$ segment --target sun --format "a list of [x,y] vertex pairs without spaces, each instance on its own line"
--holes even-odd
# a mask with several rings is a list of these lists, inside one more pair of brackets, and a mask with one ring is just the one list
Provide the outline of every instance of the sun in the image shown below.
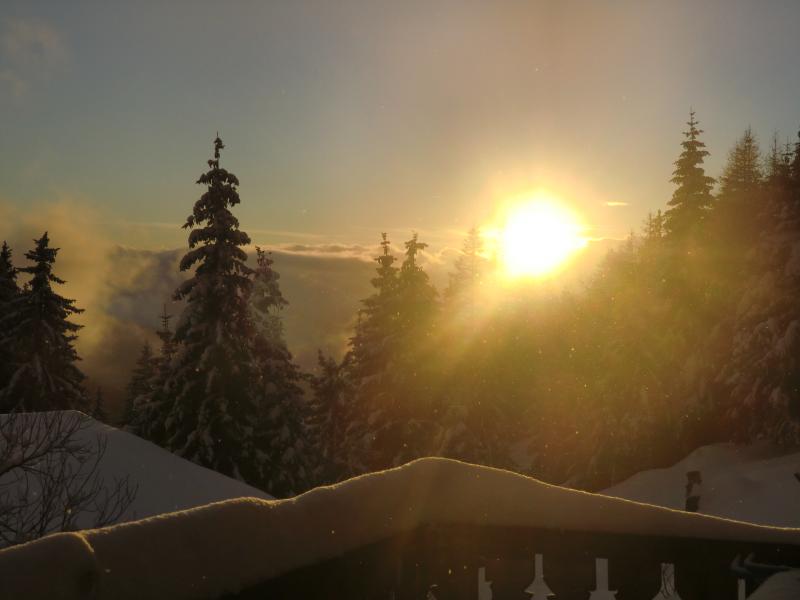
[[540,278],[548,276],[559,270],[573,254],[586,246],[587,240],[582,235],[582,227],[576,216],[563,205],[552,199],[540,195],[514,204],[508,211],[498,236],[498,253],[505,270],[510,277],[527,277]]

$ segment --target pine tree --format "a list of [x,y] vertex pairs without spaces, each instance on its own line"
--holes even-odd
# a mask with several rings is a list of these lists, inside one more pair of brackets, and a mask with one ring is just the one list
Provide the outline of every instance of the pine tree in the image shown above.
[[720,199],[727,202],[739,202],[746,201],[748,195],[758,190],[762,182],[763,176],[760,164],[761,158],[758,143],[749,126],[729,154],[727,163],[720,181]]
[[706,175],[703,166],[704,160],[709,154],[699,136],[703,131],[697,127],[699,123],[695,119],[695,111],[690,111],[689,129],[684,132],[685,139],[681,144],[683,150],[675,163],[675,169],[671,180],[677,187],[668,203],[664,224],[667,234],[673,237],[684,237],[694,231],[704,219],[713,201],[711,190],[715,179]]
[[411,239],[405,243],[406,249],[405,258],[401,266],[398,281],[399,323],[398,321],[399,336],[404,337],[420,334],[427,336],[431,333],[430,328],[437,311],[437,291],[431,284],[428,276],[418,262],[417,255],[429,245],[418,241],[418,234],[414,233]]
[[157,360],[153,353],[150,343],[145,340],[126,389],[125,409],[123,416],[123,422],[128,429],[134,433],[140,435],[144,424],[144,416],[142,408],[149,403],[153,394],[157,364]]
[[373,409],[369,426],[371,437],[369,457],[372,468],[383,468],[404,463],[419,457],[431,454],[439,435],[440,413],[436,402],[434,386],[434,358],[437,350],[433,338],[438,310],[437,293],[418,261],[418,254],[428,246],[414,233],[411,239],[405,243],[406,253],[397,277],[394,334],[390,340],[391,346],[390,361],[372,398]]
[[162,313],[159,318],[161,322],[161,329],[156,332],[162,343],[160,351],[160,360],[168,366],[176,352],[176,348],[175,344],[174,335],[170,328],[170,321],[173,316],[167,313],[166,304],[164,304]]
[[288,303],[283,296],[279,286],[279,275],[272,267],[273,261],[269,253],[256,246],[257,260],[249,302],[249,313],[254,329],[251,351],[256,369],[252,395],[260,401],[259,421],[256,444],[263,462],[257,481],[275,496],[286,496],[300,491],[308,484],[307,460],[303,432],[303,394],[300,384],[302,377],[285,342],[280,312]]
[[103,423],[108,423],[108,417],[105,408],[105,403],[102,390],[99,386],[96,391],[95,401],[91,413],[92,418]]
[[359,318],[354,335],[350,342],[350,354],[349,365],[355,379],[362,380],[374,376],[383,371],[388,362],[390,346],[389,340],[396,334],[397,308],[398,269],[394,265],[396,259],[389,250],[391,245],[386,233],[382,233],[381,252],[375,260],[378,264],[376,277],[370,280],[375,292],[362,302],[363,306],[359,312]]
[[189,230],[189,250],[180,263],[181,272],[194,269],[194,274],[177,289],[174,299],[186,301],[174,338],[178,348],[162,391],[165,399],[164,412],[165,446],[180,456],[233,477],[247,481],[256,481],[262,473],[263,462],[255,446],[256,429],[259,423],[258,399],[253,397],[253,383],[259,374],[252,353],[254,333],[249,310],[252,271],[245,263],[247,257],[241,247],[251,242],[249,236],[239,229],[239,223],[229,209],[240,202],[237,177],[220,166],[221,138],[214,139],[214,158],[208,161],[209,170],[200,176],[197,183],[207,187],[183,227]]
[[343,475],[353,475],[374,468],[370,458],[370,451],[374,441],[374,427],[383,410],[378,398],[390,384],[388,376],[395,350],[398,316],[398,269],[394,265],[396,258],[391,252],[391,244],[386,233],[381,233],[381,251],[375,260],[378,265],[376,269],[377,276],[370,280],[375,292],[363,300],[354,334],[349,343],[349,350],[343,362],[346,377],[352,382],[353,414],[346,431],[348,442],[343,461]]
[[[10,314],[12,305],[20,295],[20,290],[17,284],[17,271],[12,264],[12,251],[4,240],[0,254],[0,324],[4,315]],[[7,385],[12,373],[12,365],[15,359],[10,344],[10,339],[4,343],[4,329],[0,329],[0,391]]]
[[444,292],[444,299],[449,308],[460,314],[466,312],[469,317],[474,318],[477,301],[477,295],[484,284],[489,261],[482,255],[483,243],[478,228],[472,227],[468,232],[459,256],[455,263],[455,270],[449,276],[449,283]]
[[349,475],[347,464],[347,428],[353,418],[351,401],[352,397],[351,383],[347,375],[346,365],[339,363],[331,357],[324,355],[320,349],[318,353],[318,373],[310,378],[314,394],[311,403],[309,421],[309,433],[314,442],[313,454],[315,458],[314,479],[317,484],[327,484],[335,482]]
[[167,445],[165,425],[172,407],[169,394],[165,388],[171,372],[173,358],[177,351],[173,333],[170,328],[170,321],[173,315],[167,314],[166,303],[160,316],[161,328],[155,332],[161,341],[161,347],[157,356],[149,350],[151,366],[147,367],[147,357],[144,349],[140,358],[141,376],[136,378],[136,393],[129,387],[129,397],[132,402],[133,419],[128,422],[128,429],[137,435],[160,445]]
[[75,308],[74,302],[59,295],[52,289],[52,284],[66,283],[51,272],[59,249],[49,247],[49,238],[47,232],[35,242],[36,247],[25,256],[35,264],[18,270],[31,276],[22,293],[11,302],[8,312],[0,317],[0,331],[4,331],[3,344],[13,355],[10,378],[0,393],[0,410],[5,412],[18,408],[30,411],[73,409],[84,409],[87,403],[82,384],[84,376],[75,364],[79,359],[73,345],[80,326],[67,320],[72,315],[82,313],[82,309]]
[[777,133],[773,138],[769,154],[766,158],[765,163],[766,170],[765,175],[764,182],[766,186],[775,190],[781,190],[788,189],[790,180],[790,161],[791,155],[788,148],[784,149],[779,146]]

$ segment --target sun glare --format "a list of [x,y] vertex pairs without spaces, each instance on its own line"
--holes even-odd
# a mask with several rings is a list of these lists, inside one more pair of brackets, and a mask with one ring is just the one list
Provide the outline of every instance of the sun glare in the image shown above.
[[557,271],[576,252],[584,247],[587,241],[582,235],[582,228],[576,216],[562,205],[546,197],[535,197],[515,204],[508,212],[503,226],[499,233],[498,252],[507,274],[512,277],[545,277]]

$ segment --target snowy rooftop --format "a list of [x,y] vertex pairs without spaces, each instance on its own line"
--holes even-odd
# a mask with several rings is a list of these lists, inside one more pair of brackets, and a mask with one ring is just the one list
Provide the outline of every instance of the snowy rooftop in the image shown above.
[[684,508],[686,475],[689,471],[699,471],[701,478],[699,512],[722,517],[773,526],[800,527],[800,481],[795,474],[800,472],[800,452],[790,453],[768,443],[762,442],[751,445],[717,444],[699,448],[672,467],[639,472],[624,482],[603,491],[603,493],[645,503],[679,509]]
[[[204,505],[221,500],[243,497],[272,498],[269,494],[249,485],[183,459],[143,439],[95,420],[77,411],[38,413],[42,416],[80,418],[84,423],[74,437],[77,443],[95,444],[98,439],[106,443],[105,453],[99,466],[100,474],[107,482],[128,476],[131,484],[137,487],[135,498],[119,520],[128,521]],[[0,420],[6,419],[9,415],[0,415]]]
[[95,590],[98,598],[214,598],[233,593],[299,567],[313,564],[427,524],[464,524],[530,527],[574,531],[670,536],[800,545],[800,530],[761,526],[679,511],[549,485],[511,472],[429,457],[398,468],[359,477],[334,486],[319,488],[288,500],[238,499],[92,531],[56,535],[0,552],[0,590],[8,597],[45,598],[85,598]]

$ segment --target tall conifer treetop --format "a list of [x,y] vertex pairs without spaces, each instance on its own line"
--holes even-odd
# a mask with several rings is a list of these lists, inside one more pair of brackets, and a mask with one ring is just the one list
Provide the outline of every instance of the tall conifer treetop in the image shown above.
[[208,273],[216,276],[223,274],[233,279],[229,282],[237,287],[249,286],[247,277],[253,272],[244,264],[247,258],[246,254],[240,247],[250,243],[250,237],[244,232],[239,230],[239,222],[229,209],[241,202],[237,189],[239,182],[237,177],[220,166],[220,151],[225,147],[221,139],[217,136],[214,142],[214,158],[208,161],[210,170],[200,176],[196,183],[207,186],[207,190],[195,204],[192,214],[188,216],[183,228],[191,230],[188,241],[190,250],[180,262],[180,269],[185,272],[200,261],[195,277],[184,283],[175,294],[176,301],[185,298],[204,274]]
[[182,272],[194,268],[194,274],[177,289],[174,299],[187,301],[173,337],[178,349],[164,386],[165,401],[163,405],[166,447],[200,464],[238,478],[253,481],[258,477],[257,459],[253,442],[257,416],[257,402],[249,391],[255,368],[251,350],[253,331],[248,305],[252,284],[252,271],[245,263],[247,256],[240,247],[250,242],[249,236],[239,229],[239,223],[229,209],[240,202],[237,177],[220,166],[220,151],[225,147],[218,136],[214,141],[214,158],[208,161],[209,169],[196,182],[206,187],[183,228],[190,229],[189,250],[180,263]]
[[690,110],[690,119],[687,123],[689,129],[683,132],[685,138],[681,145],[683,149],[679,157],[675,162],[675,168],[671,180],[677,187],[668,203],[668,208],[665,215],[665,227],[672,236],[682,236],[689,233],[704,217],[713,200],[711,193],[714,179],[706,175],[703,166],[704,160],[709,154],[699,136],[704,131],[698,128],[699,123],[695,118],[695,112]]

